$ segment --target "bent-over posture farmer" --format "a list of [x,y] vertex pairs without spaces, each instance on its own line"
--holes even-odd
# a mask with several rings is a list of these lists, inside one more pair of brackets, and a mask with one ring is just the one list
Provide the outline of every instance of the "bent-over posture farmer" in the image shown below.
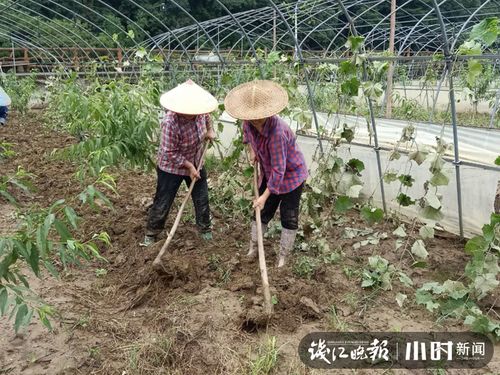
[[212,128],[209,113],[217,108],[218,103],[215,97],[192,81],[189,80],[162,95],[160,101],[166,112],[161,124],[161,131],[157,162],[157,186],[153,204],[149,212],[146,228],[146,235],[142,246],[148,246],[155,242],[158,234],[162,232],[170,209],[179,188],[183,180],[189,186],[192,180],[197,179],[192,192],[192,197],[195,210],[196,223],[203,239],[208,240],[212,239],[211,225],[208,192],[207,175],[204,167],[198,173],[197,169],[202,153],[204,142],[215,138],[215,133]]
[[[254,199],[253,208],[260,207],[264,233],[270,221],[279,207],[282,227],[279,256],[277,266],[282,267],[285,263],[286,257],[293,247],[298,227],[299,205],[304,183],[308,176],[307,168],[304,157],[297,144],[295,135],[287,124],[277,114],[285,108],[288,102],[288,96],[284,88],[271,81],[257,80],[235,87],[227,96],[225,100],[225,109],[232,117],[243,120],[244,143],[248,143],[251,161],[255,163],[259,162],[261,169],[261,179],[258,199]],[[257,245],[257,226],[254,218],[252,223],[249,256],[255,256]]]
[[0,87],[0,126],[4,126],[6,124],[8,111],[8,107],[11,103],[11,100],[7,93],[4,91],[2,87]]

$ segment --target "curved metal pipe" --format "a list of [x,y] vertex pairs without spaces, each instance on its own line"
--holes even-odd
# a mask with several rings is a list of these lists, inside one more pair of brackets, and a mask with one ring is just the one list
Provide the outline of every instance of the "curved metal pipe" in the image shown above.
[[445,57],[446,65],[446,69],[449,73],[449,85],[450,107],[452,119],[454,147],[454,159],[453,163],[455,166],[456,175],[457,193],[458,213],[460,237],[463,237],[463,223],[462,202],[461,189],[460,168],[461,160],[460,162],[459,150],[457,124],[456,111],[452,72],[453,66],[453,60],[451,54],[450,55],[449,43],[444,22],[440,10],[439,6],[436,0],[433,0],[434,7],[440,24],[443,40],[443,50]]
[[[304,65],[304,76],[308,93],[309,99],[309,103],[313,114],[313,118],[315,125],[317,133],[317,137],[320,149],[321,154],[324,153],[318,121],[313,98],[313,94],[308,77],[309,73],[306,65]],[[282,12],[281,11],[272,0],[268,0],[276,12],[284,22],[288,30],[289,34],[293,37],[299,59],[299,60],[303,65],[304,63],[302,52],[297,40],[294,35]]]
[[[371,98],[367,97],[367,99],[374,138],[374,149],[376,154],[379,179],[383,209],[385,213],[387,213],[387,209],[383,176],[380,153],[380,148],[378,142],[378,138],[377,131],[373,106]],[[337,0],[347,19],[351,29],[352,35],[357,36],[358,34],[356,28],[352,19],[348,11],[343,4],[342,0]],[[365,60],[362,64],[363,68],[363,76],[364,82],[368,80],[367,70]]]

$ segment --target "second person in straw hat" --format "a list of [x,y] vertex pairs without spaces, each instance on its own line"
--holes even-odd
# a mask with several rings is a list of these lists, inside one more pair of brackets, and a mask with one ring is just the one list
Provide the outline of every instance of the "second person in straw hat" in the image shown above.
[[192,197],[195,210],[196,223],[199,229],[202,238],[208,240],[212,239],[208,193],[207,175],[204,167],[198,173],[197,169],[202,153],[204,141],[214,139],[215,135],[209,113],[215,110],[218,106],[218,102],[215,97],[192,81],[189,80],[162,95],[160,99],[161,105],[167,110],[161,124],[161,131],[157,162],[157,186],[153,204],[149,211],[146,228],[146,235],[142,246],[148,246],[155,242],[157,236],[163,229],[172,204],[180,186],[183,180],[189,186],[193,179],[197,179],[192,192]]
[[[287,124],[277,114],[285,108],[288,102],[288,96],[284,88],[274,82],[265,80],[256,80],[238,86],[231,90],[225,99],[225,109],[234,118],[243,120],[244,143],[250,144],[250,153],[252,161],[260,163],[262,179],[259,190],[259,198],[254,201],[254,207],[260,207],[263,226],[263,233],[279,206],[282,229],[280,244],[280,249],[277,266],[282,267],[285,263],[285,258],[293,247],[298,227],[299,205],[304,183],[308,176],[307,168],[304,157],[297,144],[295,135]],[[257,229],[255,219],[252,223],[249,256],[255,256],[257,244]]]

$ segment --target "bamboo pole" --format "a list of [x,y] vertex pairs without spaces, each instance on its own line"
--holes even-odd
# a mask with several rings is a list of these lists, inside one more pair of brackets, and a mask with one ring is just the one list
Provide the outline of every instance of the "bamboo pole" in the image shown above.
[[[262,281],[263,291],[265,306],[265,311],[268,316],[272,314],[273,306],[271,300],[270,288],[268,279],[264,248],[263,243],[263,238],[261,216],[261,210],[259,207],[255,207],[255,212],[257,227],[258,257],[259,255],[259,265]],[[254,193],[256,200],[259,196],[258,185],[258,163],[255,163],[254,166],[254,178],[253,176]]]

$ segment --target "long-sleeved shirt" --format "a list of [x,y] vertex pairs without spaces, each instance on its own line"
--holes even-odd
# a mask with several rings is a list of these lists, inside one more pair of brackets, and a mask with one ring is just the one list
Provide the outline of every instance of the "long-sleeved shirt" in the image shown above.
[[211,128],[210,114],[197,115],[194,119],[190,120],[172,111],[167,111],[162,121],[161,126],[160,147],[159,145],[157,163],[159,168],[164,171],[169,173],[188,176],[190,171],[183,165],[186,160],[190,162],[196,167],[202,152],[203,140],[207,131]]
[[288,125],[279,116],[275,115],[266,120],[261,134],[249,121],[244,121],[243,128],[243,142],[250,144],[259,160],[263,172],[267,182],[267,186],[272,194],[284,194],[293,190],[306,180],[308,176],[307,166],[303,155],[296,143],[296,137]]

